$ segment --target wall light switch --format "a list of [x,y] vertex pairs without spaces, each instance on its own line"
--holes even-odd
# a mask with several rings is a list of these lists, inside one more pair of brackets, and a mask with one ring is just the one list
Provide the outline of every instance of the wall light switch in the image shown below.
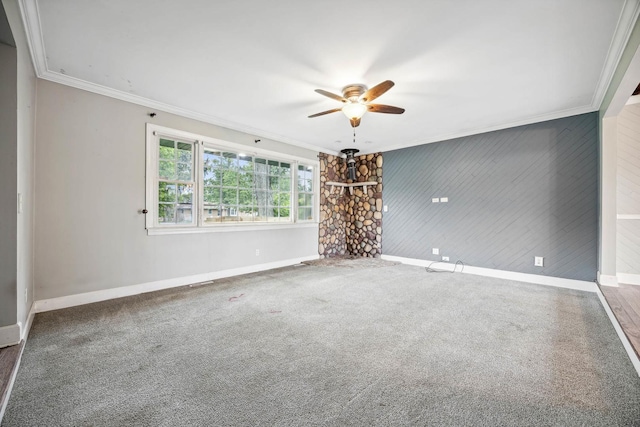
[[388,211],[388,205],[384,205],[383,207],[383,211],[386,212]]
[[534,259],[534,266],[544,267],[544,257],[535,256]]
[[441,199],[440,197],[440,202],[443,203],[447,203],[448,201],[448,197],[442,197]]
[[23,211],[23,198],[21,193],[18,193],[18,212],[20,215]]
[[255,255],[258,256],[260,255],[260,250],[258,249],[255,250]]
[[447,256],[442,256],[442,261],[447,261],[447,262],[449,261],[449,257]]
[[433,248],[432,250],[432,254],[434,255],[438,255],[439,253],[439,249],[437,248]]
[[440,199],[438,198],[432,198],[432,203],[439,203],[440,201]]

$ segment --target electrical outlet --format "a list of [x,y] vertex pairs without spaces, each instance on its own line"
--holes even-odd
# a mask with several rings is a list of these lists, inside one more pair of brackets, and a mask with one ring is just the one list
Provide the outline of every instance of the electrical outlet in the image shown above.
[[534,266],[544,267],[544,257],[536,256],[534,258]]
[[437,248],[433,248],[432,250],[432,254],[435,255],[439,255],[439,249]]
[[438,198],[432,198],[432,203],[439,203],[440,201],[440,199]]
[[447,203],[448,201],[448,197],[441,197],[440,200],[441,203]]
[[447,261],[447,262],[449,261],[449,257],[447,256],[442,256],[442,261]]
[[258,256],[260,255],[260,250],[258,249],[255,250],[255,255]]

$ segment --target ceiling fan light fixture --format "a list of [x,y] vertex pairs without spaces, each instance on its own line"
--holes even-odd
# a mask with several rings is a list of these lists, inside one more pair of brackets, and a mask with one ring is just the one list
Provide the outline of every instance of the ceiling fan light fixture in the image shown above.
[[342,112],[350,119],[360,119],[364,114],[367,110],[367,106],[359,102],[351,101],[347,103],[342,107]]

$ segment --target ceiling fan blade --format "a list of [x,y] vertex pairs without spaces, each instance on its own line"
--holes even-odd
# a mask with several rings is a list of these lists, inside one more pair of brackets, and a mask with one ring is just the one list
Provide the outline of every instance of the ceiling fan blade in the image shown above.
[[401,114],[405,112],[405,109],[393,106],[378,104],[370,104],[368,105],[367,105],[369,113],[370,112],[382,113],[395,114]]
[[353,128],[358,127],[360,123],[361,119],[359,118],[354,118],[350,119],[351,124]]
[[394,81],[387,80],[383,82],[366,91],[361,98],[363,102],[369,102],[375,99],[383,94],[387,91],[394,86]]
[[330,98],[346,103],[348,100],[343,97],[321,89],[316,89],[315,92]]
[[312,118],[328,114],[336,112],[341,111],[341,108],[336,108],[329,110],[318,113],[308,116],[308,118]]

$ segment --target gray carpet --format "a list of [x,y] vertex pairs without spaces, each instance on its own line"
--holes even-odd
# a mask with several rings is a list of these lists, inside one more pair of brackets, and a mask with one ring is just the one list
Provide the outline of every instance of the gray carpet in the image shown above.
[[640,426],[640,381],[595,294],[461,274],[426,273],[425,269],[379,261],[352,260],[331,263],[326,261],[217,281],[211,285],[171,290],[36,315],[2,427],[66,425],[93,426],[276,425],[369,425]]

